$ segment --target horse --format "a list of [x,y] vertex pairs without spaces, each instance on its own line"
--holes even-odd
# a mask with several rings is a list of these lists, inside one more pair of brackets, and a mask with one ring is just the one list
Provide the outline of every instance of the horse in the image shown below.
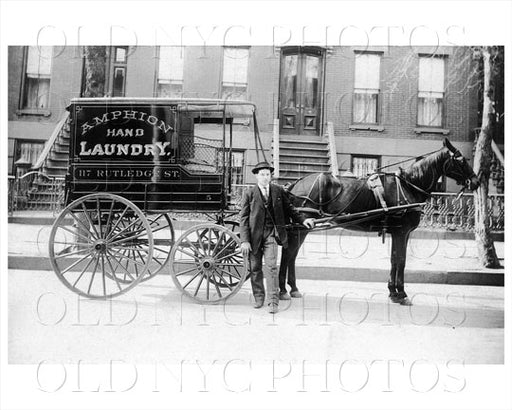
[[[475,190],[479,185],[479,179],[462,154],[445,138],[442,148],[423,157],[418,157],[414,163],[406,169],[399,168],[395,173],[378,173],[373,176],[373,189],[367,178],[345,177],[336,177],[327,172],[312,174],[297,180],[285,188],[293,205],[308,217],[332,217],[333,221],[360,212],[369,211],[369,217],[357,218],[351,222],[341,224],[345,229],[369,232],[389,233],[392,239],[391,268],[387,285],[391,301],[404,305],[411,305],[404,287],[404,275],[407,245],[410,233],[418,227],[422,216],[421,206],[406,206],[410,204],[422,203],[429,198],[440,177],[445,176],[455,180],[457,184],[462,186],[461,193],[464,189]],[[286,294],[286,281],[291,289],[291,293],[298,292],[295,274],[295,260],[309,230],[289,227],[288,234],[289,241],[288,248],[282,250],[279,274],[279,285],[281,294]],[[394,207],[404,205],[400,211],[386,211],[387,207]]]

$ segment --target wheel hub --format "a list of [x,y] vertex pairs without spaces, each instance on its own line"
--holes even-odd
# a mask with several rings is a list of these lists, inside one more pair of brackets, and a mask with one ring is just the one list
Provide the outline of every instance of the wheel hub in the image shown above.
[[215,265],[214,259],[210,258],[206,258],[202,260],[201,264],[204,270],[205,270],[209,271],[214,269]]
[[102,253],[105,254],[107,250],[107,244],[105,240],[99,240],[94,243],[94,248],[98,253]]

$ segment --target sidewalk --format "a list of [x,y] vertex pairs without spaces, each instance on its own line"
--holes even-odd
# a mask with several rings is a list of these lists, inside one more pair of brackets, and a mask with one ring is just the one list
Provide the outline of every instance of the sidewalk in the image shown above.
[[[375,234],[363,234],[340,229],[310,233],[300,251],[296,262],[298,279],[359,281],[366,282],[387,282],[390,267],[391,237],[387,234],[385,243]],[[485,269],[479,265],[475,241],[470,239],[453,239],[444,232],[428,231],[413,231],[408,247],[405,279],[406,283],[429,283],[498,286],[504,286],[504,242],[495,242],[495,246],[503,268],[499,269]],[[28,224],[26,219],[20,223],[8,223],[8,268],[13,269],[38,270],[52,270],[48,256],[48,240],[51,229],[50,222],[56,218],[50,214],[46,215],[39,212],[32,217],[33,224]],[[200,221],[174,221],[176,239],[186,229]]]

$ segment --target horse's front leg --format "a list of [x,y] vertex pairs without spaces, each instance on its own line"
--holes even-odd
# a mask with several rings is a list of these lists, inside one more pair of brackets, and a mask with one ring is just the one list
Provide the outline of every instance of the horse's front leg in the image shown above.
[[399,303],[403,305],[412,305],[404,289],[404,274],[406,262],[407,243],[408,243],[409,232],[401,231],[393,236],[393,243],[392,260],[395,263],[392,262],[392,266],[394,265],[395,269],[395,286],[396,294],[391,298],[393,302]]

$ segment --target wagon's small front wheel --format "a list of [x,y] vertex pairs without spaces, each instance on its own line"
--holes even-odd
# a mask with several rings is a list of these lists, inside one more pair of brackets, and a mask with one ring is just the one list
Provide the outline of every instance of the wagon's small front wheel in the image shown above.
[[174,245],[171,252],[171,275],[176,286],[182,293],[200,303],[211,304],[226,300],[237,292],[243,284],[247,273],[247,267],[241,252],[241,244],[237,234],[225,227],[213,224],[196,225],[184,232]]
[[70,289],[76,293],[89,298],[104,299],[120,295],[137,285],[146,274],[153,255],[153,243],[152,228],[139,208],[128,200],[116,195],[105,193],[89,194],[74,201],[61,212],[51,230],[49,241],[49,255],[52,266],[59,279]]

